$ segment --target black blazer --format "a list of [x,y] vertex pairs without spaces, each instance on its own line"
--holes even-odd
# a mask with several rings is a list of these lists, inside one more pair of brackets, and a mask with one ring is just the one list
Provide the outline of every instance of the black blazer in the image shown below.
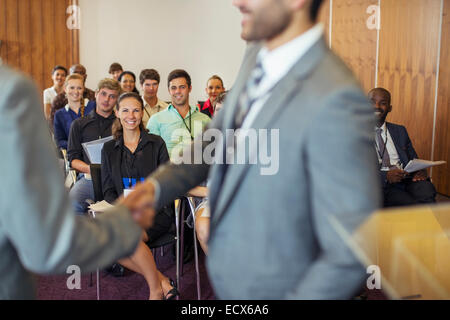
[[[418,156],[413,146],[406,129],[404,126],[399,125],[387,122],[386,121],[386,126],[389,133],[392,139],[397,152],[401,163],[405,168],[409,161],[418,158]],[[386,186],[387,182],[386,177],[386,171],[380,171],[383,186]]]
[[[121,156],[123,144],[123,137],[118,140],[112,140],[104,144],[102,152],[102,161],[101,170],[103,195],[105,200],[111,203],[115,201],[123,192],[123,184],[121,170]],[[143,132],[141,135],[140,145],[142,145],[142,152],[145,154],[137,160],[135,164],[139,169],[139,171],[145,178],[158,168],[162,164],[169,161],[169,155],[164,140],[159,136]]]

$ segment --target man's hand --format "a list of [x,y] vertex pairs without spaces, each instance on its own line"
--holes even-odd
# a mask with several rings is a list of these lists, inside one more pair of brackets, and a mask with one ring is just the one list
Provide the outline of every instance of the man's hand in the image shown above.
[[400,169],[394,169],[387,172],[387,181],[390,183],[397,183],[402,181],[406,175],[407,173],[404,171]]
[[155,217],[155,211],[153,207],[154,203],[155,190],[153,184],[148,181],[137,185],[129,195],[125,198],[121,197],[118,201],[118,204],[122,204],[129,208],[132,214],[133,218],[143,229],[147,229],[153,225],[154,215]]
[[427,179],[428,177],[427,172],[426,170],[422,170],[417,172],[413,175],[412,181],[414,182],[419,181],[423,181]]

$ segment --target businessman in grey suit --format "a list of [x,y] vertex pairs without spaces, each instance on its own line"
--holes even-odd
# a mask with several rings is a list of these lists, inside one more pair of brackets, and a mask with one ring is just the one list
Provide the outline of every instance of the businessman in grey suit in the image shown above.
[[[250,42],[239,75],[222,111],[212,122],[209,128],[220,132],[225,137],[227,129],[255,130],[268,129],[275,138],[270,144],[272,154],[279,151],[279,165],[273,166],[275,172],[268,172],[262,161],[250,162],[255,151],[251,145],[245,154],[246,164],[219,164],[236,150],[235,143],[226,138],[215,140],[215,164],[190,164],[172,165],[162,168],[150,177],[142,187],[155,196],[155,207],[163,205],[210,177],[210,189],[211,225],[207,265],[212,283],[218,297],[222,299],[348,299],[362,287],[365,271],[341,236],[351,231],[380,205],[379,183],[374,150],[373,128],[375,121],[371,106],[350,71],[327,47],[323,38],[323,27],[315,23],[321,0],[234,0],[234,4],[243,13],[242,38]],[[191,154],[201,144],[206,151],[204,144],[199,136],[191,147]],[[336,224],[343,228],[344,232],[337,232]]]
[[76,217],[72,211],[67,197],[48,129],[45,122],[37,91],[31,81],[4,66],[0,63],[0,144],[2,153],[0,163],[0,299],[35,299],[35,287],[34,278],[30,272],[43,274],[56,273],[64,274],[70,265],[77,265],[83,273],[107,266],[118,259],[132,255],[139,243],[142,233],[142,228],[150,225],[155,212],[144,205],[138,208],[133,205],[140,196],[138,192],[123,200],[115,210],[103,214],[96,220],[82,217]]

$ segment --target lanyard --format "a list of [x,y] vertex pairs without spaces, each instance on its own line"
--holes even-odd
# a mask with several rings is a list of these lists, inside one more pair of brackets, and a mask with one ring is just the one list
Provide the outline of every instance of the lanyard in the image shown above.
[[194,137],[192,135],[192,130],[191,113],[191,109],[189,109],[189,128],[187,125],[184,118],[182,118],[184,124],[190,135],[192,141],[193,139],[194,141]]

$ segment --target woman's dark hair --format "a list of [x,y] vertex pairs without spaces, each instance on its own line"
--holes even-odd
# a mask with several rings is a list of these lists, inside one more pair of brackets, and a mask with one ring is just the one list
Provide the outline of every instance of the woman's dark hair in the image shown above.
[[[116,110],[119,111],[120,107],[120,103],[125,99],[130,98],[134,99],[139,102],[140,106],[141,104],[141,109],[143,109],[144,104],[142,99],[141,96],[133,92],[128,92],[120,95],[117,102],[116,106]],[[112,126],[112,134],[115,140],[119,140],[123,135],[123,128],[119,118],[116,118]],[[141,132],[147,132],[147,130],[144,126],[142,120],[141,121],[140,125],[139,123],[139,128]]]
[[310,18],[312,22],[316,22],[317,20],[318,15],[321,5],[323,1],[324,0],[312,0],[311,6],[310,9]]
[[134,88],[132,92],[138,94],[139,96],[139,92],[136,87],[136,77],[134,73],[130,71],[126,71],[122,72],[118,78],[118,82],[120,83],[123,77],[123,76],[128,75],[130,75],[134,80],[135,84]]
[[68,72],[66,68],[64,66],[58,65],[54,67],[51,74],[53,75],[57,70],[62,70],[64,71],[66,76],[67,76]]

